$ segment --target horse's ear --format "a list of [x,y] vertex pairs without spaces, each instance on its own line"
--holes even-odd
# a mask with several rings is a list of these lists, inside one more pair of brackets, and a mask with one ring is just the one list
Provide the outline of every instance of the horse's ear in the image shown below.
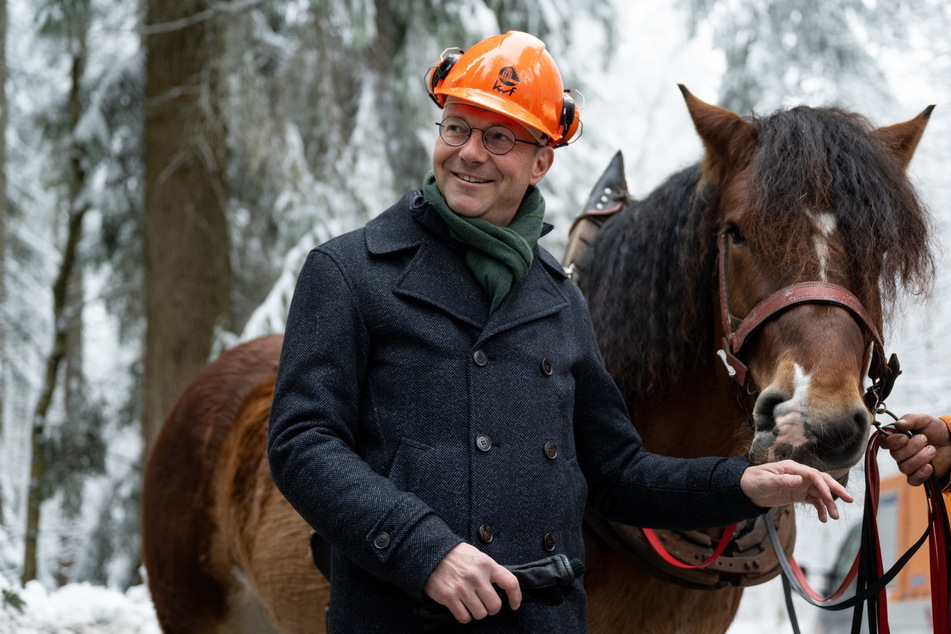
[[915,117],[908,121],[885,127],[878,128],[874,133],[894,154],[904,169],[907,167],[921,138],[929,120],[931,113],[935,106],[931,105]]
[[756,127],[741,117],[725,109],[707,103],[697,98],[682,84],[678,84],[698,134],[701,138],[706,149],[706,157],[704,163],[704,177],[708,180],[720,180],[733,169],[742,167],[754,151],[758,133]]

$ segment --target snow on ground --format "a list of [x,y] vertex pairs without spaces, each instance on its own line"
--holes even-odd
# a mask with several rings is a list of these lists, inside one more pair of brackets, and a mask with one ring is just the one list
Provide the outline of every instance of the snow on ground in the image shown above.
[[156,620],[148,592],[144,586],[135,586],[125,593],[89,584],[69,584],[51,593],[46,591],[39,582],[33,581],[17,592],[26,605],[22,614],[7,603],[0,607],[0,634],[160,634],[160,629]]

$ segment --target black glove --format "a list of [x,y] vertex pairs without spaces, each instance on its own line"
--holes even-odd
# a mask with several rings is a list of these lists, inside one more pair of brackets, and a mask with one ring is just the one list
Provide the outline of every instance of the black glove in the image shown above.
[[[522,591],[523,603],[541,603],[552,606],[560,605],[572,590],[574,581],[583,574],[584,566],[579,559],[570,559],[561,553],[544,559],[523,564],[504,566],[516,576]],[[424,619],[424,631],[434,631],[456,620],[448,608],[427,597],[425,604],[418,609],[419,615]],[[506,598],[504,591],[496,587],[497,591],[504,602]]]

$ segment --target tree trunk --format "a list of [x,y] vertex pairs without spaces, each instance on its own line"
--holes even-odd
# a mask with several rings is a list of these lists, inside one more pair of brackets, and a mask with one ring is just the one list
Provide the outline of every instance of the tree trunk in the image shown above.
[[[82,316],[82,301],[71,301],[70,287],[82,276],[77,264],[79,245],[82,239],[84,216],[89,206],[82,194],[86,184],[86,171],[83,149],[74,142],[70,142],[69,188],[66,204],[66,212],[68,219],[66,242],[59,271],[53,289],[53,314],[54,334],[52,350],[47,358],[44,380],[33,416],[31,439],[31,463],[27,502],[26,525],[24,545],[24,563],[22,580],[24,584],[37,577],[37,546],[40,522],[40,507],[45,497],[44,484],[47,468],[47,438],[46,429],[49,411],[57,385],[61,367],[68,356],[68,345],[71,331],[75,333]],[[81,89],[87,58],[87,36],[88,24],[84,17],[75,21],[70,36],[72,59],[68,115],[70,130],[76,130],[83,111]]]
[[231,274],[223,173],[224,135],[212,101],[216,42],[213,13],[209,0],[148,0],[146,29],[145,188],[145,310],[146,316],[144,437],[148,447],[155,437],[163,419],[184,386],[208,360],[215,329],[228,326]]
[[53,291],[55,328],[53,348],[47,359],[45,376],[33,418],[31,446],[31,464],[27,508],[23,583],[35,579],[37,571],[37,542],[40,519],[40,506],[44,497],[43,484],[46,472],[46,421],[56,387],[59,369],[66,355],[69,315],[70,309],[67,302],[68,281],[76,264],[78,245],[82,236],[82,222],[87,207],[83,207],[70,213],[66,248]]
[[37,542],[40,519],[40,506],[44,497],[43,484],[46,472],[46,423],[56,386],[60,367],[66,357],[69,323],[74,316],[68,302],[68,283],[77,261],[77,249],[82,237],[82,224],[84,215],[88,207],[84,207],[70,211],[66,248],[53,291],[55,328],[53,348],[47,359],[45,377],[34,413],[31,444],[31,466],[27,505],[27,515],[23,583],[35,579],[37,570]]

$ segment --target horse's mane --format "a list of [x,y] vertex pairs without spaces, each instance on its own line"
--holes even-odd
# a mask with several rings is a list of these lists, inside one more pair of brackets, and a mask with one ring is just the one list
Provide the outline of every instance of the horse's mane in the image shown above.
[[[713,317],[707,314],[713,295],[713,253],[703,236],[714,234],[704,195],[698,196],[701,174],[699,167],[695,165],[672,176],[643,200],[627,204],[624,210],[609,218],[585,255],[579,284],[587,299],[594,326],[606,365],[625,394],[638,393],[669,378],[682,359],[697,356],[700,347],[712,339]],[[705,187],[703,193],[712,194],[712,188]]]
[[[775,250],[767,256],[792,275],[817,268],[811,241],[789,237],[812,235],[812,222],[803,211],[831,211],[837,218],[836,247],[848,253],[850,288],[866,306],[890,305],[900,290],[920,292],[928,288],[934,269],[927,212],[900,163],[872,133],[872,126],[861,116],[836,108],[799,107],[750,120],[758,129],[758,147],[752,161],[749,181],[751,210],[744,227],[751,242]],[[704,182],[698,163],[670,177],[642,201],[632,202],[605,224],[585,258],[581,287],[587,298],[606,365],[630,401],[676,378],[689,365],[713,360],[715,236],[719,220],[719,192]]]

